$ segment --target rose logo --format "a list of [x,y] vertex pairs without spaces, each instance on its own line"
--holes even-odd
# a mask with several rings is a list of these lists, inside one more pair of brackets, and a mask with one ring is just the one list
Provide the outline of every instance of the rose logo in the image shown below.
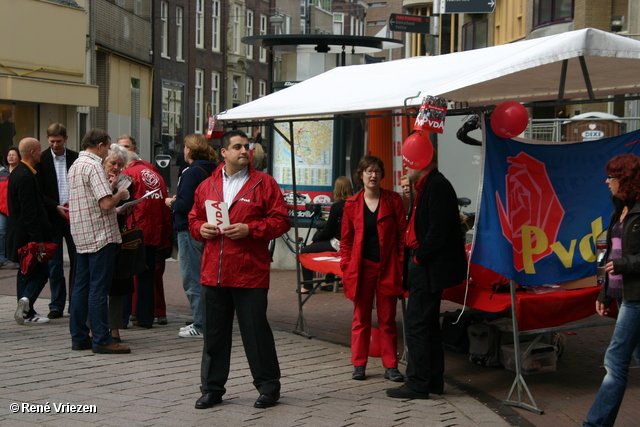
[[[510,164],[506,178],[506,210],[502,203],[500,196],[496,191],[496,201],[503,235],[513,245],[514,266],[520,273],[524,268],[522,226],[532,226],[541,229],[545,234],[549,242],[555,242],[565,212],[552,185],[543,163],[525,153],[521,152],[515,157],[510,157],[506,159]],[[543,251],[533,255],[533,263],[553,252],[552,248],[548,247]],[[535,245],[536,236],[531,236],[532,245]]]
[[141,173],[142,177],[142,180],[146,187],[151,190],[158,188],[159,188],[159,180],[158,176],[148,169],[144,169]]

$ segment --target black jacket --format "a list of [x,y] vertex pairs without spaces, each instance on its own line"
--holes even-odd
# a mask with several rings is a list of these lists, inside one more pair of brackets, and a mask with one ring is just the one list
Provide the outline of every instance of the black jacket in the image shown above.
[[7,258],[14,262],[19,262],[17,250],[30,242],[51,242],[51,226],[45,209],[37,178],[28,167],[21,161],[11,173],[8,189],[8,202],[9,214],[7,226],[7,239],[6,243],[7,253]]
[[313,238],[313,242],[330,240],[333,238],[340,240],[341,236],[341,223],[343,214],[343,210],[345,203],[345,199],[333,204],[332,204],[327,221],[323,228],[316,233]]
[[467,263],[463,237],[461,230],[456,194],[452,185],[436,168],[429,175],[419,196],[415,211],[415,229],[419,247],[413,252],[418,264],[427,269],[427,276],[430,282],[429,286],[432,292],[455,286],[461,283],[466,277]]
[[[614,269],[613,274],[623,274],[623,299],[626,301],[640,301],[640,202],[632,198],[631,201],[626,202],[629,210],[623,221],[622,238],[622,254],[621,258],[613,260]],[[612,200],[615,209],[612,213],[607,235],[607,254],[611,253],[611,230],[613,226],[619,219],[625,204],[622,200],[616,197],[612,196]],[[614,299],[606,294],[606,290],[608,286],[608,274],[605,277],[605,283],[597,300],[609,306]]]
[[[46,210],[49,216],[50,221],[55,228],[64,225],[68,226],[64,218],[60,215],[56,209],[59,204],[59,195],[57,181],[57,176],[54,164],[54,155],[50,148],[42,153],[40,161],[36,166],[37,175],[38,181],[41,189]],[[72,150],[66,149],[66,172],[78,157],[78,153]]]

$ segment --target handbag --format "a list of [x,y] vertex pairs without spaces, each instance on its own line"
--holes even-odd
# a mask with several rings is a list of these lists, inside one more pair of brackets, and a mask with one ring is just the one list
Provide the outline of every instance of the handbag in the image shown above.
[[146,259],[146,253],[142,229],[134,225],[133,228],[127,230],[126,227],[121,231],[122,242],[118,248],[116,255],[115,266],[114,279],[123,279],[132,277],[141,274],[147,270]]

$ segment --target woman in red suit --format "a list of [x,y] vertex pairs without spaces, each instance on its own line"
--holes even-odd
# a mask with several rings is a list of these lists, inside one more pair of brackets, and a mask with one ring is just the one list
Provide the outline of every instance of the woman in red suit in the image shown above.
[[406,223],[404,207],[401,197],[395,192],[382,189],[379,185],[385,174],[383,162],[378,157],[367,155],[361,159],[354,175],[354,182],[364,189],[346,200],[343,213],[340,254],[345,296],[354,302],[351,345],[354,370],[352,378],[356,380],[364,380],[370,345],[373,300],[376,296],[381,357],[385,372],[384,377],[396,382],[404,382],[404,377],[397,368],[397,343],[396,308],[398,299],[404,292],[402,285],[403,263]]

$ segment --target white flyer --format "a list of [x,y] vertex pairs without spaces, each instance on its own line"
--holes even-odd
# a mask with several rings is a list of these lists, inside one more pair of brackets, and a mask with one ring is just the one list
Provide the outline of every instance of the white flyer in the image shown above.
[[207,217],[207,222],[215,225],[220,229],[224,228],[230,225],[228,210],[228,204],[225,202],[223,202],[208,200],[205,201],[205,205]]

